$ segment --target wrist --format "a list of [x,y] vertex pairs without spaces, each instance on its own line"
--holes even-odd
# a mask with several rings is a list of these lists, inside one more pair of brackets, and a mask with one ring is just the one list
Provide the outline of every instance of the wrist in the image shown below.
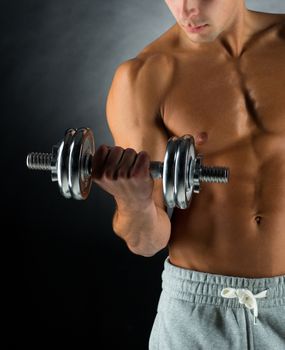
[[133,203],[129,201],[128,202],[118,199],[114,197],[116,205],[117,211],[120,213],[127,214],[138,213],[142,213],[147,212],[151,210],[155,207],[155,203],[153,199],[151,198],[148,200],[141,202],[143,201]]

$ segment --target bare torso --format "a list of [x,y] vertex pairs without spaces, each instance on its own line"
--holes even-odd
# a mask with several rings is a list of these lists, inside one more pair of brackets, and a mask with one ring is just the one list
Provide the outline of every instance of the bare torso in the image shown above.
[[[171,220],[172,228],[169,244],[170,261],[175,265],[200,271],[234,276],[253,277],[269,277],[285,274],[285,30],[284,15],[268,15],[268,24],[249,44],[240,57],[233,57],[226,48],[218,47],[189,52],[180,47],[177,38],[177,24],[145,49],[140,55],[160,54],[172,58],[172,81],[161,106],[161,117],[169,136],[189,134],[195,136],[196,152],[203,154],[203,164],[209,166],[225,166],[230,168],[230,180],[228,184],[212,184],[202,183],[200,194],[193,194],[191,205],[187,210],[174,209]],[[168,64],[164,71],[170,71]]]

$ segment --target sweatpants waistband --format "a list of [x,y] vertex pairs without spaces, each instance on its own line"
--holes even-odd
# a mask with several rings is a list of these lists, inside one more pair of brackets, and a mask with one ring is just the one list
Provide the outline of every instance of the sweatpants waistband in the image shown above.
[[171,264],[169,256],[164,260],[164,269],[162,273],[162,292],[173,298],[189,301],[195,303],[210,304],[231,307],[242,307],[248,300],[257,299],[259,307],[268,307],[285,305],[285,275],[283,275],[267,278],[247,278],[243,277],[227,276],[197,271],[179,267],[175,265]]

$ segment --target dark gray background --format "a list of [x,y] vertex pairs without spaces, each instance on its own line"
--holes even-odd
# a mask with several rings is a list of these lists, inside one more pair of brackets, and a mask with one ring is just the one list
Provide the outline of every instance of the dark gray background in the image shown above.
[[[56,184],[51,182],[49,173],[36,173],[26,169],[25,161],[27,153],[34,151],[50,151],[52,145],[62,139],[66,128],[87,126],[93,129],[97,144],[114,144],[106,122],[105,102],[115,69],[121,62],[134,56],[147,44],[159,36],[175,22],[164,1],[143,0],[104,1],[94,0],[53,0],[45,1],[29,0],[1,1],[1,51],[2,183],[3,195],[2,200],[3,216],[8,226],[2,229],[2,235],[9,238],[10,244],[4,247],[8,254],[3,267],[9,273],[8,286],[9,297],[5,302],[9,311],[6,322],[10,344],[34,346],[40,349],[47,344],[76,345],[83,349],[110,349],[114,344],[125,349],[147,349],[148,340],[155,314],[160,291],[163,262],[167,254],[166,249],[151,258],[136,256],[129,252],[124,242],[113,233],[111,223],[115,207],[113,198],[94,185],[87,201],[72,201],[61,198]],[[249,8],[272,13],[285,12],[285,0],[271,1],[247,1]]]

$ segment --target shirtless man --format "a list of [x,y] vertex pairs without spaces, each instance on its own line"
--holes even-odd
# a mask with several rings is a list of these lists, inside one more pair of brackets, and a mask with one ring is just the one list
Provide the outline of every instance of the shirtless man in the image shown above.
[[[149,257],[168,246],[169,255],[164,264],[162,291],[149,342],[149,349],[175,350],[198,349],[285,349],[285,41],[285,15],[256,12],[247,9],[244,0],[164,0],[177,21],[174,26],[146,47],[134,58],[122,63],[116,70],[107,101],[107,119],[116,147],[100,146],[93,161],[102,169],[94,174],[93,180],[115,197],[116,209],[113,221],[114,232],[123,239],[133,253]],[[202,183],[200,194],[194,194],[189,208],[185,210],[174,208],[171,219],[163,202],[162,181],[152,179],[149,174],[149,160],[163,161],[167,142],[172,135],[181,136],[186,134],[194,135],[196,152],[203,155],[203,163],[207,166],[224,166],[230,168],[230,181],[227,185]],[[193,28],[204,25],[198,30]]]

